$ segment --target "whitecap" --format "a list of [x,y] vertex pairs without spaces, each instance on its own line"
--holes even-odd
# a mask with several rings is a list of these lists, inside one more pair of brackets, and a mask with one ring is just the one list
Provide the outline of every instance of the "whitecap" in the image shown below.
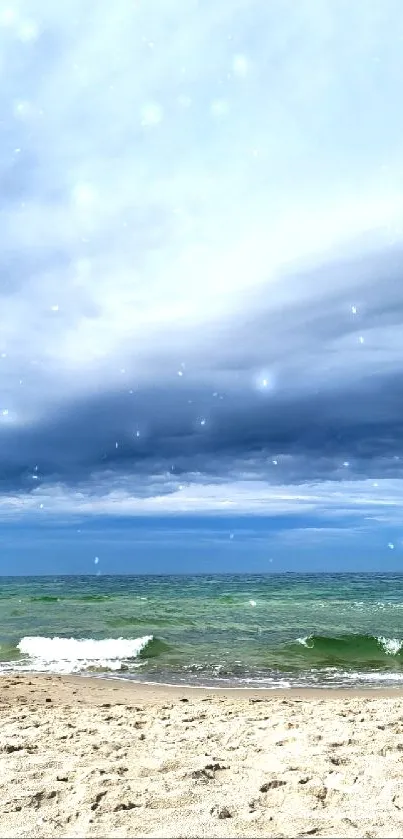
[[98,640],[89,638],[82,639],[38,636],[27,636],[21,639],[17,647],[22,657],[16,662],[8,662],[15,670],[37,672],[71,673],[84,671],[90,668],[97,668],[117,671],[137,659],[141,652],[153,639],[153,635],[132,639],[102,639]]
[[296,639],[296,643],[298,643],[303,646],[309,648],[313,646],[312,644],[308,643],[312,640],[312,636],[311,635],[299,638]]
[[389,638],[381,636],[376,639],[385,652],[389,655],[396,655],[401,650],[403,643],[401,640],[393,638]]

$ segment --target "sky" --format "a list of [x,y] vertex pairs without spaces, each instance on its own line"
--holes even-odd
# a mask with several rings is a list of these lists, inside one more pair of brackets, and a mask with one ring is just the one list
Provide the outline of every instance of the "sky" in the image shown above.
[[400,570],[403,566],[402,490],[403,322],[403,111],[400,105],[403,70],[403,10],[400,0],[175,0],[69,0],[68,5],[39,0],[11,0],[0,7],[0,573],[71,573],[326,570]]

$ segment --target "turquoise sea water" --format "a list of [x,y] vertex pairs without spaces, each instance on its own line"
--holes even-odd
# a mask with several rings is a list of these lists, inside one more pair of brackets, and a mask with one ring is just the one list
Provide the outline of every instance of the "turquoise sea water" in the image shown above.
[[223,686],[231,685],[265,687],[320,686],[380,686],[399,685],[403,680],[403,575],[378,575],[285,574],[261,576],[109,576],[0,578],[0,672],[17,671],[100,674],[138,680]]

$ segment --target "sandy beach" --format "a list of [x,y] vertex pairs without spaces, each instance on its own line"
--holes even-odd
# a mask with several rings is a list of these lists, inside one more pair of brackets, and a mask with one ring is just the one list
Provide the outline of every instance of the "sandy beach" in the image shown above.
[[1,794],[0,836],[5,837],[64,837],[99,836],[128,837],[292,837],[296,836],[401,837],[403,829],[403,721],[402,694],[382,692],[305,692],[271,693],[240,691],[216,691],[147,686],[116,681],[39,675],[1,678],[0,780]]

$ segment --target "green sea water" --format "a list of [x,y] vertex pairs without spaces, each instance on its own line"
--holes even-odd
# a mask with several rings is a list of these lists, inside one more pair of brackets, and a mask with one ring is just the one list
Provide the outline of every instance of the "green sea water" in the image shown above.
[[0,672],[82,673],[165,683],[255,687],[339,686],[398,686],[403,680],[403,575],[339,574],[274,574],[262,576],[109,576],[0,578]]

